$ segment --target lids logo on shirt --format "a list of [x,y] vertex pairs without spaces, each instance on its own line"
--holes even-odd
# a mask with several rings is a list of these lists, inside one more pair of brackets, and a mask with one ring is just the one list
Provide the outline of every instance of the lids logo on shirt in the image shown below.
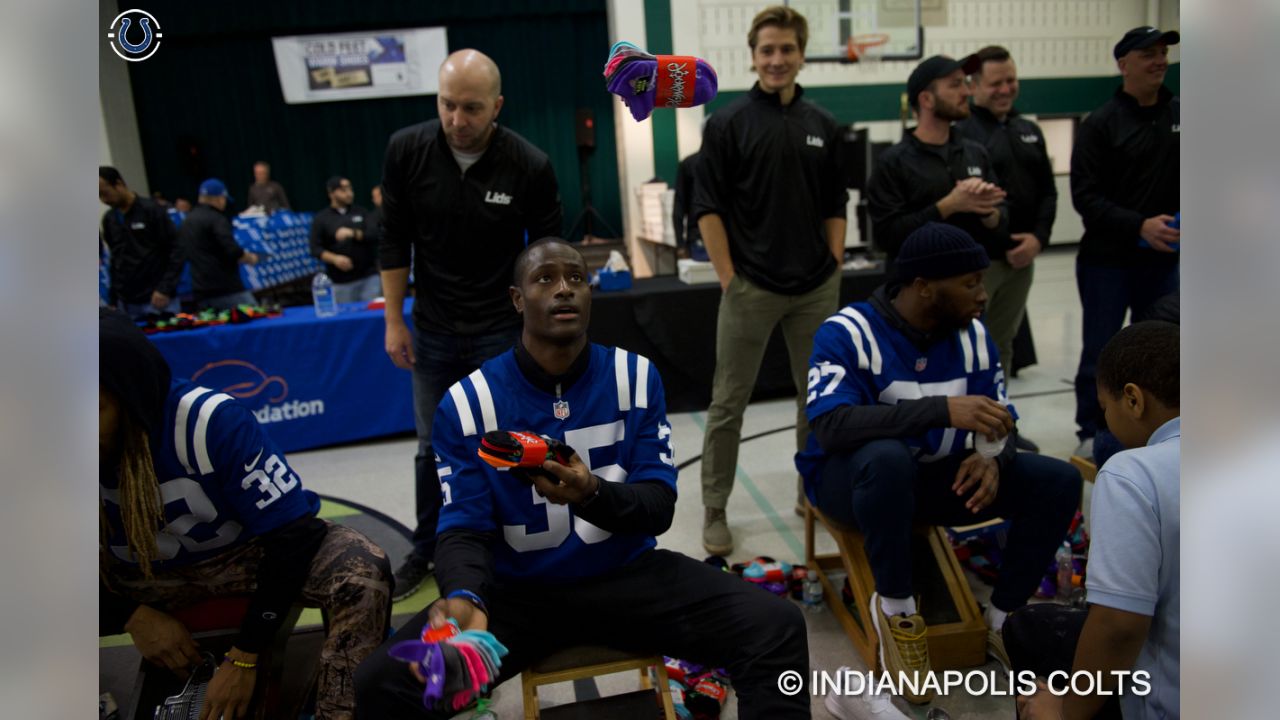
[[1023,143],[1033,144],[1038,141],[1038,137],[1034,134],[1024,134],[1020,136]]
[[133,230],[142,230],[146,229],[146,223],[144,222],[139,221],[131,223],[130,227]]
[[513,199],[512,196],[501,192],[487,191],[485,198],[485,202],[488,203],[502,205],[510,205]]
[[356,215],[351,218],[352,223],[362,223],[364,219],[362,215]]
[[806,141],[807,145],[820,148],[823,148],[825,145],[823,138],[816,136],[812,135],[808,135]]
[[981,177],[983,173],[980,166],[970,166],[966,169],[971,177]]

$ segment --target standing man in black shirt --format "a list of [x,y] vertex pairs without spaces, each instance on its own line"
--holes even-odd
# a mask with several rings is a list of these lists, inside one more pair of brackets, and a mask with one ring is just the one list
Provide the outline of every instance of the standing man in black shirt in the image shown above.
[[132,319],[162,312],[179,313],[180,307],[176,291],[184,260],[180,247],[176,240],[177,231],[165,208],[146,198],[141,197],[129,189],[116,167],[99,166],[99,200],[112,208],[102,217],[102,234],[110,251],[110,304],[121,307]]
[[809,431],[804,412],[809,356],[815,331],[838,304],[846,220],[847,193],[837,163],[839,126],[830,113],[805,99],[796,77],[803,63],[808,34],[807,19],[789,7],[772,6],[755,15],[747,38],[758,80],[749,93],[716,112],[706,123],[695,189],[694,215],[723,290],[717,321],[716,367],[703,450],[702,475],[704,514],[703,543],[709,554],[728,555],[734,547],[725,512],[734,479],[743,417],[771,332],[781,323],[797,392],[797,449],[804,448]]
[[250,185],[247,191],[247,205],[250,207],[259,206],[268,214],[281,210],[290,210],[290,204],[284,189],[280,183],[270,178],[270,165],[264,161],[258,161],[253,164],[254,183]]
[[179,231],[179,243],[190,263],[193,288],[196,301],[200,308],[231,309],[242,304],[254,305],[256,301],[251,292],[245,289],[239,273],[239,264],[256,264],[259,259],[257,254],[244,249],[236,243],[231,224],[224,213],[231,199],[223,182],[211,177],[200,185],[197,204],[187,216]]
[[[440,118],[404,128],[392,135],[387,149],[382,186],[384,221],[380,258],[386,309],[386,350],[396,366],[413,372],[415,421],[419,442],[415,463],[417,519],[412,552],[395,573],[397,600],[412,594],[433,569],[441,493],[430,439],[433,415],[443,393],[458,380],[477,369],[484,361],[511,348],[519,334],[520,320],[509,299],[508,289],[516,258],[528,242],[561,233],[562,213],[556,179],[548,157],[522,137],[495,122],[503,104],[500,70],[488,56],[469,48],[452,53],[440,67],[437,107]],[[416,294],[413,311],[415,333],[411,333],[402,315],[411,259],[414,263]]]
[[909,102],[919,123],[896,144],[885,151],[876,164],[868,187],[868,201],[875,242],[893,259],[909,234],[928,222],[945,222],[963,229],[987,251],[989,257],[1003,257],[1010,247],[1005,197],[985,148],[953,131],[950,123],[968,118],[970,90],[965,77],[978,69],[979,59],[973,54],[959,61],[939,54],[922,61],[910,75],[907,85]]
[[1056,213],[1058,194],[1042,131],[1036,123],[1022,117],[1014,106],[1019,92],[1016,66],[1007,49],[999,46],[988,46],[975,53],[980,64],[972,78],[972,105],[970,117],[956,123],[954,129],[962,137],[982,144],[988,151],[993,168],[1008,196],[1010,248],[1002,255],[992,255],[983,280],[989,295],[985,322],[999,350],[1001,361],[1007,371],[1011,366],[1013,340],[1023,319],[1034,271],[1033,260],[1048,244]]
[[325,271],[334,282],[335,300],[340,303],[365,302],[378,297],[382,289],[377,272],[377,248],[366,233],[367,210],[353,204],[354,194],[350,179],[334,175],[325,183],[331,205],[316,213],[312,222],[310,245],[312,255],[326,263]]
[[1095,368],[1101,348],[1122,327],[1127,310],[1141,318],[1154,302],[1179,288],[1179,230],[1168,226],[1179,211],[1179,100],[1163,83],[1168,67],[1168,47],[1179,42],[1179,33],[1141,26],[1126,33],[1113,50],[1124,83],[1109,101],[1089,115],[1079,127],[1071,162],[1071,185],[1074,208],[1082,215],[1085,230],[1077,259],[1077,283],[1083,311],[1083,343],[1075,385],[1079,447],[1075,453],[1090,458],[1101,415],[1096,395]]

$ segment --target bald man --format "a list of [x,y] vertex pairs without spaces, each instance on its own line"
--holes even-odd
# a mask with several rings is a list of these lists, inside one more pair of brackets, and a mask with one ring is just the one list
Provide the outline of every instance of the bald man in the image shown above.
[[[503,106],[500,71],[490,57],[470,48],[449,54],[439,71],[438,118],[402,129],[392,135],[386,154],[382,185],[384,222],[380,253],[386,309],[385,348],[395,366],[412,372],[418,449],[415,459],[417,521],[412,551],[395,573],[395,600],[410,596],[433,571],[441,492],[430,439],[433,415],[444,392],[487,360],[513,347],[521,322],[506,293],[516,258],[530,240],[561,234],[562,213],[555,174],[546,154],[496,121]],[[415,296],[412,333],[404,318],[403,305],[414,258]]]

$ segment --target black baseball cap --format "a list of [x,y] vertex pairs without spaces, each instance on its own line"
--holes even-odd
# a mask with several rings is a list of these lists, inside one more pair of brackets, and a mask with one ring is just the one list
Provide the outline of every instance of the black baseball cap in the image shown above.
[[928,88],[929,84],[935,80],[949,75],[959,68],[967,76],[979,71],[982,63],[976,54],[971,54],[959,60],[943,55],[936,55],[923,60],[912,72],[907,83],[907,90],[909,102],[912,108],[918,108],[918,94]]
[[1180,40],[1180,34],[1176,31],[1162,31],[1156,28],[1148,26],[1143,26],[1128,31],[1114,47],[1113,54],[1115,59],[1119,59],[1131,51],[1147,48],[1157,43],[1162,42],[1167,45],[1177,45]]

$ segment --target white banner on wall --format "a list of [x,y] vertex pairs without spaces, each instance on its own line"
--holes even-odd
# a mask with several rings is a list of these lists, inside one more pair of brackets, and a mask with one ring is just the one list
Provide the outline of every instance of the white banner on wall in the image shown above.
[[438,92],[438,70],[448,53],[445,27],[436,27],[333,34],[278,37],[272,39],[278,74],[286,103],[292,104],[431,94]]

